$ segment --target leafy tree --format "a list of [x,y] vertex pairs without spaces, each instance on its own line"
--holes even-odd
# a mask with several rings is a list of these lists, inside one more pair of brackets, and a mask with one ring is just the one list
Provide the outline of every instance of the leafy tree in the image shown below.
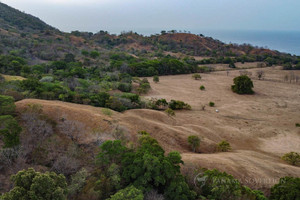
[[232,85],[232,91],[239,94],[252,94],[255,92],[251,89],[253,88],[253,83],[251,79],[246,75],[241,75],[243,76],[239,76],[235,78],[234,79],[234,85]]
[[292,165],[296,165],[300,164],[300,154],[299,154],[295,152],[291,152],[286,154],[282,157],[282,161],[283,160],[287,162]]
[[18,123],[12,116],[8,115],[3,115],[5,116],[0,116],[0,134],[3,138],[4,146],[4,148],[10,148],[19,145],[20,141],[19,139],[19,135],[22,130]]
[[71,176],[71,182],[69,186],[68,187],[68,195],[71,196],[75,196],[80,192],[83,187],[88,176],[89,175],[87,170],[84,168],[83,168],[75,174]]
[[0,115],[10,115],[14,114],[15,108],[16,107],[14,103],[14,99],[12,97],[8,96],[0,95]]
[[271,191],[270,200],[296,200],[300,199],[300,178],[289,177],[285,177],[280,179],[278,184],[274,185],[271,189]]
[[195,151],[196,153],[196,149],[200,146],[200,141],[201,141],[199,137],[194,135],[188,137],[188,142],[191,147],[192,147],[194,153]]
[[215,105],[215,103],[213,102],[209,102],[209,106],[212,107],[216,106]]
[[155,75],[153,78],[153,80],[156,84],[157,83],[159,82],[159,76]]
[[199,89],[201,90],[205,90],[205,86],[201,85]]
[[267,199],[262,192],[257,190],[253,190],[243,185],[231,175],[230,175],[225,172],[221,172],[215,169],[211,170],[200,170],[199,173],[195,179],[195,183],[198,189],[197,191],[199,195],[206,199],[225,200],[223,199],[230,200],[250,199],[261,200],[267,200]]
[[111,196],[112,197],[107,200],[143,200],[144,198],[143,192],[135,187],[133,186],[129,186],[124,189],[120,190],[115,194]]
[[14,174],[11,178],[14,183],[14,188],[8,192],[4,194],[1,198],[3,200],[14,200],[18,199],[25,200],[66,200],[67,188],[66,178],[62,175],[58,175],[53,172],[40,173],[31,168],[27,169],[29,170],[25,170],[19,171],[15,176]]
[[221,141],[220,143],[218,143],[217,147],[218,151],[225,152],[227,152],[231,150],[231,145],[226,141],[225,140]]

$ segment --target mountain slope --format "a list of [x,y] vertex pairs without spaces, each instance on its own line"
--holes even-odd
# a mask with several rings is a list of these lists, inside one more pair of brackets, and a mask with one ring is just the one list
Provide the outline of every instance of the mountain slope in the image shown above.
[[0,24],[0,28],[7,29],[14,27],[16,27],[20,30],[26,31],[39,30],[37,31],[53,30],[54,28],[48,25],[44,22],[38,18],[28,14],[22,12],[7,5],[0,2],[0,18],[1,22]]

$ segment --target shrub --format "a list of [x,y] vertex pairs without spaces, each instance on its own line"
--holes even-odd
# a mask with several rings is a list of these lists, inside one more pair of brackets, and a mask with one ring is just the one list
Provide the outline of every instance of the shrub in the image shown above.
[[15,108],[16,107],[14,103],[14,99],[12,97],[8,96],[0,95],[0,115],[10,115],[14,114]]
[[196,81],[197,80],[201,79],[201,75],[199,74],[193,74],[192,79],[193,77]]
[[270,200],[296,200],[300,199],[300,178],[289,177],[285,177],[280,179],[278,184],[274,185],[271,189],[271,191]]
[[212,107],[216,106],[215,105],[215,103],[213,102],[209,102],[209,106]]
[[221,172],[215,169],[211,170],[200,171],[195,180],[195,184],[199,187],[198,194],[206,198],[202,199],[208,199],[223,200],[228,199],[233,200],[244,199],[267,200],[261,191],[253,190],[249,188],[244,186],[237,180],[233,176],[228,174],[225,172]]
[[185,109],[190,110],[191,108],[192,107],[188,104],[182,101],[175,100],[171,100],[169,103],[169,108],[173,109],[174,110],[178,110]]
[[8,192],[4,194],[1,198],[3,200],[28,199],[33,199],[54,200],[52,199],[59,200],[66,200],[67,188],[66,178],[62,175],[58,175],[53,172],[40,173],[31,168],[27,170],[23,170],[18,172],[17,174],[12,176],[11,178],[14,183],[14,188]]
[[94,60],[95,59],[100,56],[100,53],[97,51],[91,51],[90,54],[90,58],[91,56]]
[[232,85],[232,91],[239,94],[252,94],[255,92],[251,89],[253,88],[253,83],[251,79],[247,76],[245,75],[241,75],[243,76],[239,76],[235,78],[234,79],[234,85]]
[[296,127],[300,127],[300,123],[296,123],[295,125]]
[[282,161],[283,160],[292,165],[296,165],[300,164],[300,154],[299,154],[295,152],[289,152],[291,153],[287,153],[282,157]]
[[200,146],[200,141],[201,141],[199,137],[194,135],[188,137],[188,142],[191,147],[194,153],[195,151],[196,153],[196,149]]
[[175,113],[173,109],[169,108],[165,110],[165,113],[169,116],[175,116]]
[[0,116],[0,134],[3,138],[4,146],[4,148],[10,148],[19,145],[20,142],[19,137],[20,134],[22,130],[18,123],[12,116],[8,115],[3,115],[5,116]]
[[199,89],[201,90],[205,90],[205,86],[201,85]]
[[158,77],[157,75],[153,77],[153,81],[156,83],[160,82],[159,81],[159,75]]
[[220,143],[218,143],[217,147],[218,151],[225,152],[227,152],[231,150],[231,145],[226,141],[225,140],[221,141]]
[[118,85],[118,89],[123,92],[130,92],[132,90],[132,86],[131,83],[121,83]]
[[110,109],[106,108],[102,108],[101,110],[104,115],[111,116],[112,115],[112,111]]
[[148,92],[151,88],[149,81],[145,78],[144,79],[140,81],[139,86],[137,89],[138,93],[140,94],[144,94],[148,93]]
[[142,191],[138,189],[133,186],[129,186],[124,189],[120,190],[115,194],[111,196],[112,197],[107,200],[138,200],[143,200],[144,198],[143,192]]

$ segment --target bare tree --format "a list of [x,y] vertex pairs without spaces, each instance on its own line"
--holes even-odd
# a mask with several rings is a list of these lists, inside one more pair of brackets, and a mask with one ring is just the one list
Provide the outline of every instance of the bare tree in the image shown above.
[[265,72],[263,70],[260,70],[256,71],[256,74],[259,80],[264,79],[265,75]]

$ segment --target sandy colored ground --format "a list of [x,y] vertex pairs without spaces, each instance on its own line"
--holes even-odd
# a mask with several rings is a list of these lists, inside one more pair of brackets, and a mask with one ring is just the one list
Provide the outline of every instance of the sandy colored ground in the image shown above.
[[[295,176],[300,177],[300,168],[286,164],[279,158],[284,154],[291,151],[300,152],[300,128],[295,127],[295,123],[300,123],[300,85],[278,82],[286,72],[275,68],[267,68],[266,73],[266,80],[254,80],[255,95],[239,95],[232,92],[230,88],[233,78],[238,75],[238,71],[230,72],[228,76],[225,71],[206,74],[201,74],[202,79],[197,81],[192,79],[192,75],[165,76],[160,78],[160,82],[156,84],[149,78],[152,88],[146,98],[161,98],[181,100],[188,103],[193,107],[191,111],[176,111],[176,117],[170,118],[163,111],[145,110],[130,110],[123,113],[113,112],[113,116],[107,116],[102,113],[101,108],[55,101],[31,100],[24,100],[16,103],[19,111],[29,103],[38,103],[43,105],[44,111],[57,121],[63,117],[79,121],[85,124],[87,132],[81,140],[93,140],[92,130],[109,130],[110,123],[118,123],[129,129],[133,137],[140,130],[146,130],[162,145],[167,152],[175,150],[181,152],[186,167],[196,167],[215,168],[230,173],[247,185],[257,189],[270,188],[282,176]],[[199,135],[202,139],[200,153],[192,153],[187,142],[188,135]],[[228,140],[234,149],[230,152],[224,153],[214,153],[215,145],[222,140]],[[216,102],[214,108],[207,106],[210,101]],[[199,90],[200,85],[205,85],[206,91]],[[201,110],[201,105],[206,105],[205,111]],[[220,113],[215,113],[217,108]],[[295,72],[298,76],[300,72]]]

